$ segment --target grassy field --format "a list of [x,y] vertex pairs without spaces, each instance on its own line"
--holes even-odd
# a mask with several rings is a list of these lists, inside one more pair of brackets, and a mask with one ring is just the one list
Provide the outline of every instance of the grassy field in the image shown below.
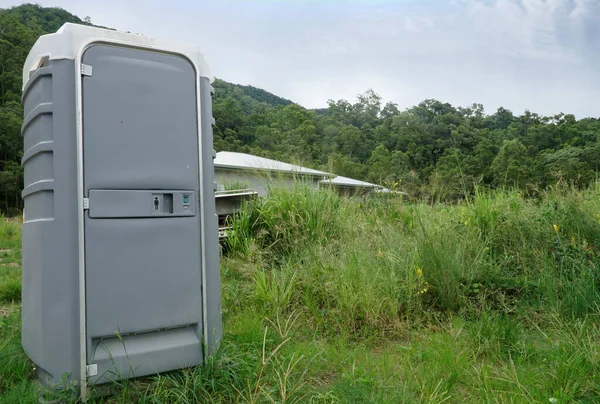
[[[271,402],[283,403],[306,402],[341,403],[384,402],[593,403],[600,401],[600,187],[581,192],[565,189],[550,191],[539,199],[525,199],[515,192],[481,193],[458,205],[407,203],[386,199],[344,200],[327,192],[299,189],[293,192],[274,191],[271,199],[250,205],[233,224],[236,234],[228,240],[222,262],[224,340],[219,354],[206,366],[115,385],[115,394],[98,401],[124,403]],[[20,222],[2,219],[0,230],[0,403],[36,402],[32,368],[20,346]]]

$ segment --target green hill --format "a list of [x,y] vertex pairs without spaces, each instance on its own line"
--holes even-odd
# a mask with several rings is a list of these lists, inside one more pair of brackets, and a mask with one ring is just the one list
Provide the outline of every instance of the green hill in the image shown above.
[[251,110],[253,105],[257,102],[260,103],[264,103],[273,106],[284,106],[293,104],[293,102],[256,87],[229,83],[220,79],[216,79],[213,85],[216,91],[216,96],[219,98],[225,98],[229,96],[237,99],[245,105]]

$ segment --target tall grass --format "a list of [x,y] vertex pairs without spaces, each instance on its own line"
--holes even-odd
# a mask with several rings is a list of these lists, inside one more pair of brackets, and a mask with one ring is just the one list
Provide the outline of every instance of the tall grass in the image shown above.
[[325,242],[340,233],[341,227],[347,218],[344,212],[351,213],[336,195],[326,191],[314,192],[308,187],[301,183],[297,183],[292,191],[282,188],[272,188],[268,200],[257,200],[249,203],[232,224],[233,229],[232,236],[225,240],[229,249],[245,257],[250,253],[252,244],[257,242],[262,252],[272,253],[270,257],[276,259],[298,251],[306,245]]
[[[474,401],[542,401],[565,402],[581,398],[600,399],[600,388],[587,373],[600,366],[598,347],[583,352],[578,348],[586,339],[567,349],[575,337],[566,330],[598,327],[598,306],[600,302],[600,195],[596,189],[580,192],[569,189],[550,190],[539,199],[526,199],[518,192],[491,192],[478,190],[475,196],[458,205],[412,204],[386,199],[343,200],[326,191],[302,188],[290,193],[273,193],[271,198],[248,206],[238,218],[239,234],[253,243],[254,290],[263,297],[253,300],[256,309],[268,316],[284,311],[297,313],[314,338],[337,338],[367,345],[410,338],[415,329],[439,329],[450,334],[458,332],[466,343],[457,348],[445,340],[436,355],[448,355],[447,372],[422,369],[410,362],[420,378],[414,384],[394,386],[403,394],[376,396],[370,386],[363,396],[345,395],[354,399],[382,400],[389,399],[441,402],[455,395],[456,386],[471,386],[462,398]],[[248,249],[236,249],[232,242],[230,255],[248,258]],[[549,377],[525,376],[532,370],[547,373]],[[576,382],[562,375],[569,370],[580,379]],[[449,355],[451,349],[461,349],[465,356]],[[346,390],[361,391],[361,385],[350,384]]]
[[257,291],[264,296],[257,300],[258,306],[303,312],[316,327],[353,335],[363,331],[386,332],[395,327],[399,320],[424,321],[431,315],[467,312],[473,314],[489,309],[510,313],[521,307],[558,311],[574,319],[596,311],[599,302],[598,279],[600,224],[593,201],[599,197],[592,191],[585,193],[550,191],[540,200],[526,200],[519,193],[479,192],[474,198],[458,206],[436,205],[409,206],[387,200],[343,200],[328,191],[299,188],[292,192],[274,191],[269,198],[249,205],[234,222],[235,235],[228,241],[231,255],[247,259],[251,251],[259,268],[253,277]]
[[[600,187],[587,190],[551,189],[537,199],[527,199],[518,192],[491,192],[478,189],[474,196],[457,205],[414,203],[375,197],[344,199],[327,190],[314,190],[299,184],[292,190],[271,189],[270,198],[251,202],[230,222],[234,231],[226,240],[222,265],[223,311],[225,334],[221,350],[207,365],[116,386],[119,393],[105,402],[187,403],[204,402],[478,402],[600,402],[600,384],[596,381],[600,366],[600,270]],[[31,403],[31,371],[18,344],[18,300],[4,297],[0,305],[11,309],[0,329],[0,352],[0,384],[0,402],[10,402],[21,393]],[[19,267],[0,268],[0,291],[7,290]],[[20,258],[11,251],[5,260],[18,264]],[[9,246],[15,235],[0,240]]]
[[19,269],[21,256],[21,237],[20,220],[16,219],[8,219],[0,216],[0,304],[8,304],[21,301],[21,273]]

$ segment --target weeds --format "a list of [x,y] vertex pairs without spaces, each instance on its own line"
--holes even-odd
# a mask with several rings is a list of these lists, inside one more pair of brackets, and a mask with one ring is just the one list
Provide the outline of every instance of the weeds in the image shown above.
[[[117,393],[106,402],[179,403],[214,402],[329,402],[600,402],[600,346],[597,339],[600,332],[600,196],[597,186],[584,191],[551,189],[537,199],[527,199],[517,192],[489,192],[478,189],[474,196],[457,205],[419,203],[409,204],[390,198],[343,199],[330,192],[299,186],[290,192],[273,188],[269,199],[252,201],[230,224],[234,230],[227,239],[222,264],[224,338],[220,351],[203,366],[114,385]],[[0,402],[34,402],[33,371],[20,347],[20,251],[19,222],[0,223]]]
[[0,266],[0,278],[2,281],[0,284],[0,304],[6,304],[21,302],[21,273],[19,270],[12,267],[4,267]]

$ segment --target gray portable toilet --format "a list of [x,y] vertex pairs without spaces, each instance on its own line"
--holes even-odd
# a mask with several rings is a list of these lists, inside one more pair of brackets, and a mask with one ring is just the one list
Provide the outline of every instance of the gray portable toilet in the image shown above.
[[142,36],[67,23],[57,33],[39,37],[26,60],[23,73],[23,95],[24,187],[22,333],[23,347],[37,367],[40,380],[50,386],[65,382],[80,386],[84,400],[86,386],[116,379],[143,376],[200,364],[218,347],[221,331],[218,225],[215,210],[211,94],[211,75],[203,55],[195,46],[175,44]]

